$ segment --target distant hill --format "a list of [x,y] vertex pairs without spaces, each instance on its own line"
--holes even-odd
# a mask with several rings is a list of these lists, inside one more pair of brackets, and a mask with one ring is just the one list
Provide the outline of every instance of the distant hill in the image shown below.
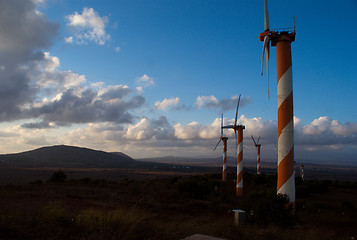
[[45,147],[25,152],[14,154],[6,154],[0,155],[0,166],[17,167],[86,167],[109,168],[134,168],[149,164],[136,161],[132,158],[122,153],[109,153],[101,151],[78,147],[62,145]]

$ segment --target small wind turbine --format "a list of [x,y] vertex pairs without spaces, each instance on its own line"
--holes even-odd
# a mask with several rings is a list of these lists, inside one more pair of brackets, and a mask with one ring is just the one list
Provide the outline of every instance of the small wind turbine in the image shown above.
[[[295,203],[295,190],[294,167],[294,135],[293,112],[293,101],[292,78],[291,44],[291,43],[295,41],[295,25],[293,31],[289,31],[288,29],[284,29],[280,32],[275,30],[271,31],[269,28],[269,18],[268,13],[267,0],[264,0],[264,32],[260,33],[259,39],[264,42],[263,47],[262,64],[263,66],[264,52],[266,56],[267,79],[268,87],[268,67],[270,43],[272,47],[276,46],[277,70],[277,89],[278,111],[278,171],[277,194],[285,194],[289,197],[289,202],[293,204]],[[269,96],[269,86],[268,88],[268,98]]]
[[304,166],[302,163],[300,166],[300,175],[303,182],[304,180]]
[[239,95],[236,111],[234,125],[223,126],[222,128],[230,128],[234,130],[236,140],[237,156],[237,170],[236,191],[236,196],[243,196],[243,161],[242,163],[243,157],[243,129],[245,129],[245,126],[241,125],[237,125],[237,121],[239,106],[241,95]]
[[257,174],[261,174],[260,167],[260,150],[261,144],[259,144],[260,136],[259,137],[257,141],[256,142],[254,138],[251,134],[252,141],[253,139],[254,144],[257,149]]
[[226,181],[226,169],[227,151],[227,143],[228,137],[224,137],[223,134],[223,114],[222,112],[221,121],[221,134],[220,139],[216,145],[214,149],[214,152],[221,141],[222,141],[223,145],[223,162],[222,177],[222,181]]

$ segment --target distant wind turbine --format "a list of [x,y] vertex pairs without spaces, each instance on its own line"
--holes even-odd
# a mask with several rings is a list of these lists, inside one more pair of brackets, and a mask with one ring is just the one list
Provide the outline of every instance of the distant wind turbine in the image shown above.
[[300,166],[300,175],[303,182],[304,180],[304,166],[302,163]]
[[261,144],[259,144],[260,136],[259,137],[257,141],[256,142],[254,138],[251,134],[251,137],[257,150],[257,174],[261,174],[260,165],[260,150]]
[[216,145],[214,149],[214,152],[221,141],[222,141],[223,145],[223,160],[222,177],[222,181],[226,181],[226,169],[227,151],[227,143],[228,137],[224,137],[223,134],[223,114],[222,112],[221,121],[221,134],[220,139]]
[[243,129],[245,129],[245,126],[241,125],[237,125],[237,121],[239,106],[241,95],[239,95],[236,111],[234,125],[223,126],[222,128],[230,128],[234,130],[235,135],[236,139],[237,157],[237,171],[236,190],[236,196],[243,196],[243,145]]

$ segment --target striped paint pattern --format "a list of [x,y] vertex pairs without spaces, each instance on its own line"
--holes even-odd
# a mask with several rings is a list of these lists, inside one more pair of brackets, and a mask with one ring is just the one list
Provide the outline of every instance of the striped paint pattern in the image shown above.
[[227,153],[227,142],[228,138],[226,137],[222,137],[223,147],[223,162],[222,177],[222,181],[226,181],[226,174],[227,176],[226,169]]
[[294,134],[293,111],[292,73],[291,52],[291,40],[288,34],[280,34],[276,41],[277,55],[277,83],[278,105],[278,173],[277,194],[286,194],[289,198],[289,202],[295,202],[295,190],[294,167]]
[[261,174],[260,165],[260,146],[262,145],[258,144],[254,146],[258,147],[257,148],[257,174]]
[[243,152],[243,130],[245,127],[241,125],[237,125],[239,126],[236,126],[237,134],[237,171],[236,190],[236,196],[243,196]]

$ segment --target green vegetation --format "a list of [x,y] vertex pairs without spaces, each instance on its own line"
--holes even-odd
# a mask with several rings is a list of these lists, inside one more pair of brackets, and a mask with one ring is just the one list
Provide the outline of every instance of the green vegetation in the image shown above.
[[[326,181],[305,181],[297,180],[296,218],[294,218],[287,204],[288,200],[285,195],[275,195],[276,175],[255,175],[246,173],[244,177],[245,197],[239,199],[235,195],[234,174],[228,176],[228,181],[222,183],[220,175],[203,175],[184,177],[159,178],[143,181],[125,179],[117,182],[100,179],[83,178],[79,179],[68,179],[64,171],[55,171],[46,183],[40,180],[20,185],[9,184],[0,186],[0,239],[181,239],[197,233],[230,239],[350,239],[357,236],[357,231],[355,230],[357,209],[357,183]],[[232,209],[245,209],[248,214],[248,225],[238,227],[234,223]],[[295,227],[295,221],[299,226]]]

